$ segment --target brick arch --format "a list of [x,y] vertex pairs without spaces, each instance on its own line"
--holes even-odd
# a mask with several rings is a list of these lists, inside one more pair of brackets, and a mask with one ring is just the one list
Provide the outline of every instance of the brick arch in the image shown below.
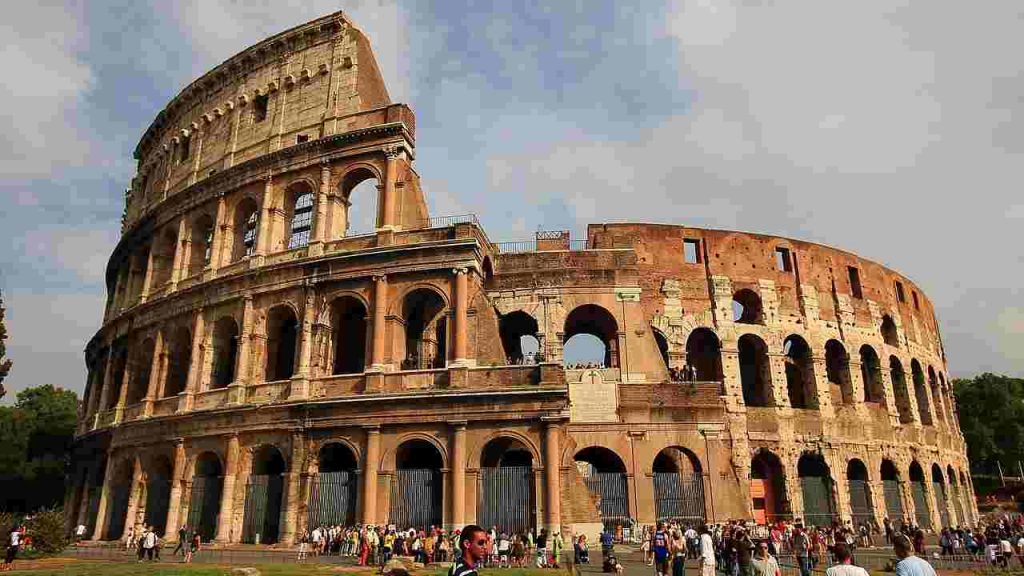
[[336,300],[347,297],[351,297],[364,306],[368,313],[372,313],[373,307],[370,301],[364,294],[357,290],[348,288],[344,288],[326,292],[321,296],[316,316],[316,323],[330,325],[330,311],[331,307]]
[[341,436],[332,436],[312,442],[307,448],[306,453],[305,472],[312,473],[310,474],[319,472],[319,465],[320,453],[323,448],[332,444],[339,444],[350,450],[355,459],[357,472],[361,472],[363,468],[363,455],[356,443],[352,442],[349,438]]
[[436,437],[430,434],[419,432],[412,432],[401,435],[397,438],[393,446],[387,449],[382,456],[379,465],[379,472],[386,473],[392,473],[396,471],[396,453],[399,447],[406,442],[412,440],[423,440],[434,446],[438,451],[442,460],[442,468],[446,469],[450,467],[450,456],[443,442]]
[[449,296],[446,290],[433,281],[420,281],[408,286],[389,300],[387,310],[388,316],[393,316],[402,317],[402,308],[405,298],[413,292],[419,289],[425,289],[437,293],[441,298],[444,304],[442,312],[446,312],[452,308]]
[[502,438],[508,438],[519,442],[530,453],[534,468],[542,468],[546,463],[541,457],[541,454],[534,441],[527,435],[514,430],[506,429],[499,429],[492,432],[478,442],[474,443],[473,448],[467,451],[468,462],[463,463],[466,468],[471,468],[480,467],[480,462],[482,462],[483,452],[492,441]]

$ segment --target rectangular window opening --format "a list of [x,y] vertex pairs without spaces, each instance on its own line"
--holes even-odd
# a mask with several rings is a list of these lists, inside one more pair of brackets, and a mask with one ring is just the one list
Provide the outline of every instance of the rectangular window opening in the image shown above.
[[190,153],[190,136],[183,136],[180,141],[178,147],[178,156],[177,163],[179,164],[189,159]]
[[296,136],[296,142],[297,144],[301,144],[309,141],[309,135],[307,134],[300,134]]
[[699,239],[684,239],[684,262],[690,264],[701,263],[700,241]]
[[902,303],[906,301],[905,295],[902,283],[896,280],[895,285],[895,289],[897,300]]
[[792,256],[790,250],[784,247],[777,247],[775,250],[776,270],[787,272],[792,272],[793,268]]
[[848,270],[851,293],[854,298],[861,299],[863,298],[862,288],[859,276],[859,270],[855,267],[849,266]]
[[267,118],[269,97],[266,95],[255,96],[253,103],[254,122],[257,123],[263,122]]

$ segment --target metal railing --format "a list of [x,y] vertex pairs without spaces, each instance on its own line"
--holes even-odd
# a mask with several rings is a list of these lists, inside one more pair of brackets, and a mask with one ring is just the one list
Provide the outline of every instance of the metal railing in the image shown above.
[[529,253],[541,251],[584,251],[594,249],[589,244],[588,240],[569,240],[567,248],[547,250],[538,250],[538,243],[536,239],[533,240],[498,242],[494,243],[500,254],[506,254]]
[[424,229],[429,228],[441,228],[453,226],[457,224],[473,224],[479,227],[479,222],[475,214],[469,213],[470,214],[451,215],[432,217],[421,220],[418,224],[418,228]]

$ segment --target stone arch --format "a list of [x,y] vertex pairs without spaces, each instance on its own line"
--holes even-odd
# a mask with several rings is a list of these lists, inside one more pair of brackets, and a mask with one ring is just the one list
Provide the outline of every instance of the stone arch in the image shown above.
[[870,527],[874,520],[873,507],[873,496],[867,467],[861,459],[857,458],[848,459],[846,474],[852,516],[855,526],[864,524]]
[[934,425],[930,409],[930,404],[923,371],[920,363],[916,358],[911,361],[912,380],[914,388],[914,392],[917,404],[920,421],[925,425]]
[[490,283],[493,279],[494,272],[493,263],[491,258],[489,255],[484,257],[482,263],[481,268],[481,272],[482,280],[484,284]]
[[572,458],[572,463],[581,477],[598,509],[604,528],[627,524],[629,519],[629,499],[626,464],[614,450],[602,446],[592,445],[576,451]]
[[923,469],[916,459],[911,461],[908,474],[909,478],[912,498],[915,510],[915,522],[920,528],[927,529],[932,527],[931,516],[925,485],[925,478]]
[[426,529],[429,525],[441,525],[443,504],[442,469],[446,467],[445,454],[434,438],[415,435],[408,435],[394,448],[393,455],[395,467],[391,492],[389,522],[398,526]]
[[153,269],[151,275],[151,290],[160,288],[171,281],[173,273],[174,258],[178,243],[177,229],[169,225],[157,233],[151,246]]
[[573,339],[587,334],[600,342],[604,345],[603,362],[604,367],[613,368],[619,367],[618,333],[618,324],[613,314],[600,305],[590,303],[577,306],[566,317],[563,330],[563,350]]
[[187,383],[191,362],[192,334],[187,326],[178,326],[171,331],[167,346],[167,369],[166,376],[161,397],[171,397],[184,392]]
[[885,404],[884,382],[882,376],[881,366],[878,354],[875,351],[870,345],[865,344],[861,347],[859,352],[860,356],[861,372],[862,380],[864,388],[864,401],[872,403]]
[[764,324],[764,313],[762,300],[758,293],[748,288],[744,288],[734,292],[732,300],[733,321],[737,323],[748,324]]
[[856,402],[850,372],[850,358],[841,342],[835,339],[831,339],[826,342],[825,349],[825,358],[827,378],[831,387],[839,390],[833,390],[833,396],[844,405],[852,405]]
[[538,464],[533,447],[523,441],[519,435],[498,434],[483,445],[480,454],[480,487],[477,513],[481,526],[496,526],[500,532],[512,533],[523,532],[536,524],[536,497],[533,478],[534,465]]
[[282,199],[284,216],[283,227],[279,235],[281,239],[277,248],[280,250],[298,248],[308,245],[311,237],[315,216],[315,200],[317,192],[317,185],[308,178],[300,178],[291,182],[285,187]]
[[260,223],[260,210],[259,203],[249,195],[243,195],[236,204],[232,212],[231,259],[232,263],[255,253],[257,246]]
[[829,467],[823,455],[809,452],[801,455],[798,461],[797,470],[800,481],[804,509],[803,514],[804,521],[810,525],[825,526],[830,525],[836,516],[836,507],[833,496],[833,481]]
[[964,513],[963,498],[963,493],[964,487],[958,480],[956,472],[951,465],[947,465],[946,472],[949,490],[949,497],[953,504],[953,510],[956,518],[951,521],[951,524],[962,526],[966,525],[967,521]]
[[170,458],[165,454],[157,454],[147,459],[146,468],[146,494],[144,524],[148,526],[152,526],[154,531],[162,537],[165,533],[166,524],[170,501],[170,492],[173,480],[173,465]]
[[340,208],[333,231],[333,236],[338,237],[371,232],[380,226],[382,209],[380,192],[385,178],[376,167],[367,163],[358,163],[348,167],[339,180],[338,189],[338,197],[342,205]]
[[264,443],[252,447],[251,467],[246,488],[242,542],[247,543],[274,544],[278,541],[282,526],[282,507],[285,475],[288,470],[288,464],[283,452],[274,444]]
[[267,313],[265,351],[266,349],[265,381],[276,381],[290,379],[294,375],[297,363],[299,327],[298,315],[290,303],[284,303],[273,306]]
[[[477,454],[476,460],[482,467],[485,455],[484,452],[492,442],[505,438],[518,444],[520,448],[528,452],[533,463],[538,466],[546,464],[542,457],[540,451],[532,439],[526,435],[514,430],[504,429],[500,429],[491,432],[481,439],[474,447],[471,453]],[[470,461],[462,463],[466,466],[472,467],[473,463]]]
[[449,455],[443,442],[437,438],[429,434],[417,432],[409,432],[398,437],[395,442],[394,446],[385,451],[379,464],[379,472],[384,473],[394,473],[398,468],[398,449],[404,444],[414,441],[422,441],[429,445],[441,455],[441,468],[450,468]]
[[208,213],[204,212],[195,216],[190,228],[189,237],[190,247],[189,252],[188,275],[191,276],[199,274],[212,263],[213,255],[213,239],[215,228],[214,218]]
[[887,314],[882,316],[882,322],[880,328],[880,332],[884,342],[886,344],[893,347],[899,347],[899,339],[897,327],[893,319],[890,315]]
[[769,523],[788,515],[789,506],[786,495],[786,480],[784,464],[778,456],[768,449],[760,448],[755,451],[751,459],[749,486],[749,492],[752,500],[751,504],[755,521],[759,524]]
[[151,374],[155,349],[155,341],[153,337],[147,337],[130,353],[130,378],[126,398],[126,404],[131,405],[142,401],[147,395]]
[[951,526],[948,504],[946,479],[943,473],[941,466],[937,463],[933,463],[931,469],[931,478],[936,506],[939,513],[941,527],[946,528]]
[[703,466],[698,456],[690,449],[680,446],[669,446],[658,452],[652,463],[656,517],[658,521],[673,520],[698,526],[706,520],[704,488]]
[[885,504],[886,516],[895,522],[902,521],[904,516],[903,501],[899,469],[893,461],[889,459],[883,459],[880,466],[880,475],[882,480],[883,492]]
[[671,367],[671,363],[669,353],[669,341],[665,334],[657,328],[652,326],[651,331],[664,366],[668,371]]
[[369,310],[361,299],[346,294],[335,297],[329,304],[331,338],[332,374],[351,374],[360,373],[365,370],[367,357],[368,321]]
[[499,327],[499,334],[506,359],[510,364],[531,363],[537,360],[537,355],[541,354],[539,325],[536,319],[522,310],[517,310],[504,314],[500,314],[498,319]]
[[931,392],[931,395],[934,401],[936,414],[941,421],[948,423],[949,419],[946,410],[946,404],[944,398],[944,391],[940,386],[933,366],[929,365],[927,369],[927,374],[928,386]]
[[350,526],[355,525],[357,505],[357,485],[359,454],[347,441],[330,440],[321,444],[317,452],[317,472],[312,480],[308,504],[308,523],[310,528],[335,525]]
[[788,394],[791,407],[799,409],[818,409],[817,389],[814,372],[814,364],[810,347],[802,337],[792,333],[784,340],[783,349]]
[[762,407],[775,406],[771,380],[771,371],[768,356],[768,347],[760,337],[751,333],[741,335],[737,342],[740,376],[744,402],[747,406]]
[[908,393],[904,370],[901,361],[894,355],[890,357],[890,374],[895,400],[899,414],[900,422],[904,424],[910,423],[914,421],[914,417],[911,409],[909,393]]
[[211,541],[216,536],[222,492],[224,471],[223,461],[216,451],[205,450],[197,455],[192,461],[192,470],[190,476],[192,480],[192,486],[189,501],[187,524],[200,534],[203,541]]
[[686,340],[686,362],[694,368],[697,381],[710,381],[719,382],[724,379],[721,356],[721,342],[714,330],[701,326],[691,331]]
[[121,457],[112,460],[107,466],[113,466],[113,470],[110,474],[106,523],[106,531],[104,535],[104,540],[120,540],[126,528],[130,497],[133,479],[133,473],[134,457]]
[[237,323],[233,315],[224,315],[214,323],[213,340],[213,370],[210,383],[211,389],[225,388],[237,379],[236,369],[240,335]]
[[450,309],[445,292],[432,284],[418,284],[405,291],[398,300],[400,337],[396,338],[395,347],[396,357],[400,360],[402,369],[411,370],[446,367],[449,347],[448,313]]

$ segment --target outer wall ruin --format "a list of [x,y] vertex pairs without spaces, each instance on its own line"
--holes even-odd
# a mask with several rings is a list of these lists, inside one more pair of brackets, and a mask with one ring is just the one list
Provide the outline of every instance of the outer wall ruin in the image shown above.
[[[130,525],[154,524],[172,540],[185,522],[216,542],[290,543],[316,522],[458,526],[474,522],[514,529],[545,527],[587,531],[632,521],[801,518],[814,523],[910,516],[927,526],[975,523],[977,511],[934,309],[920,288],[896,272],[847,252],[806,242],[749,233],[646,224],[591,224],[585,241],[570,241],[567,233],[541,233],[533,242],[492,243],[474,216],[430,217],[415,169],[415,120],[408,106],[391,103],[365,36],[340,12],[276,35],[221,64],[182,91],[153,122],[137,148],[138,172],[127,194],[123,233],[107,267],[108,298],[102,325],[86,349],[88,378],[66,499],[69,525],[87,524],[92,540],[118,540]],[[564,343],[581,335],[604,351],[604,360],[585,367],[563,364]],[[349,220],[358,207],[373,220],[365,231]]]

